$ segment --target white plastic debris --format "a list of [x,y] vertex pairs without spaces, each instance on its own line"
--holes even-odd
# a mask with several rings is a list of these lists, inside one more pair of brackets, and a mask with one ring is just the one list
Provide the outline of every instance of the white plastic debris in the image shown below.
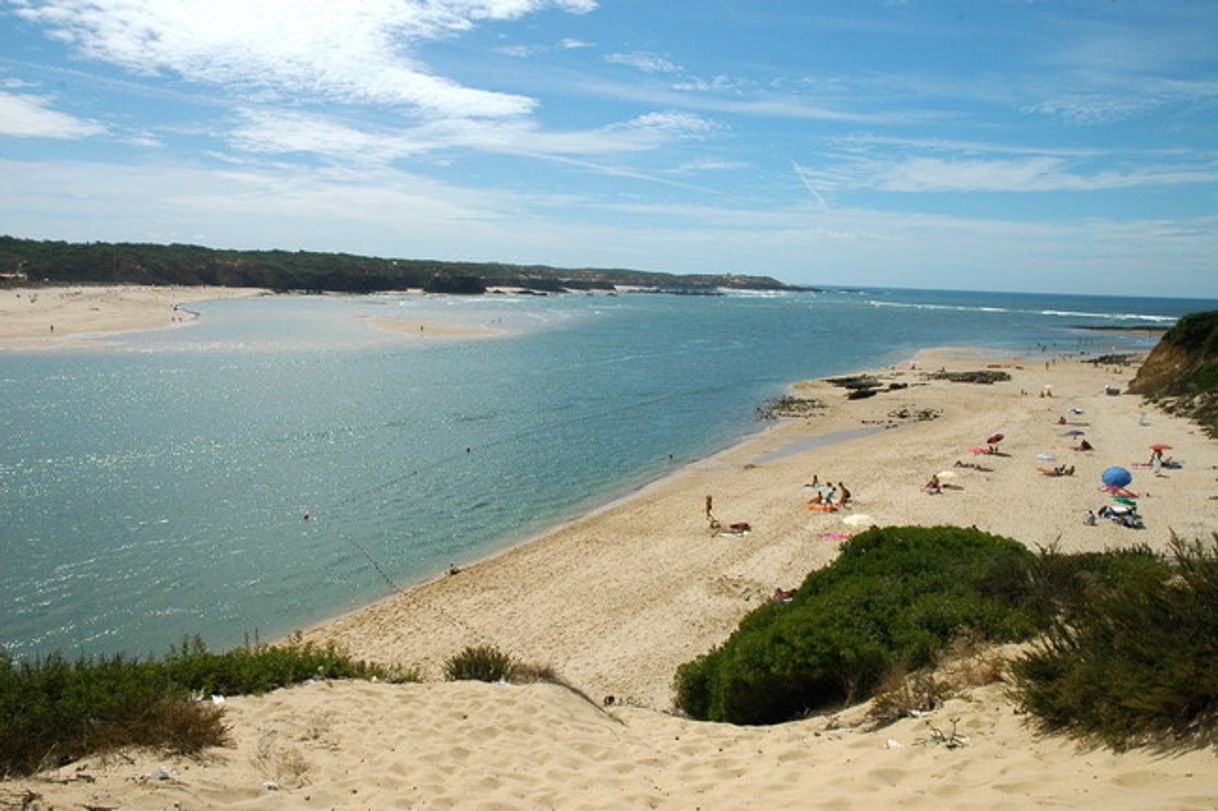
[[886,749],[896,749],[903,748],[903,745],[898,741],[894,739],[887,739],[885,746]]
[[213,704],[217,705],[225,703],[225,696],[218,694],[211,695],[211,700]]
[[277,791],[280,787],[277,781],[268,779],[262,783],[264,788],[269,791]]

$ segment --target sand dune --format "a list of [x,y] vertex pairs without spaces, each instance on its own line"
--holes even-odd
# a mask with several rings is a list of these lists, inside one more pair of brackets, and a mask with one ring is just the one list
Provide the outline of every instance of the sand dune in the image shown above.
[[[90,760],[42,777],[0,784],[0,802],[13,802],[25,790],[42,796],[31,808],[104,807],[128,809],[219,808],[615,809],[996,808],[1203,809],[1218,803],[1213,754],[1199,750],[1162,757],[1146,752],[1119,754],[1032,735],[995,686],[979,688],[923,718],[909,718],[877,731],[856,725],[858,712],[835,723],[818,718],[765,729],[698,723],[643,709],[621,708],[605,712],[560,687],[540,684],[516,686],[475,683],[407,685],[335,683],[309,685],[227,702],[237,744],[196,762],[135,753],[130,759]],[[936,741],[935,729],[964,743],[955,749]]]

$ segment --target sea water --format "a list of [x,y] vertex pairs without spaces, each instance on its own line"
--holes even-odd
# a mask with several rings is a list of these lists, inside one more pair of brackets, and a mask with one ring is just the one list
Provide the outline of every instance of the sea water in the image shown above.
[[[1182,313],[1215,307],[1215,302],[884,290],[708,296],[655,295],[275,297],[194,303],[202,318],[182,328],[114,337],[104,347],[0,353],[0,644],[17,658],[59,650],[69,655],[160,654],[187,635],[200,635],[212,648],[228,648],[253,634],[272,639],[528,538],[759,430],[758,405],[796,381],[898,362],[923,345],[981,345],[1003,355],[1148,349],[1158,336],[1148,332],[1082,330],[1083,326],[1168,326]],[[384,317],[482,325],[501,331],[500,337],[460,340],[378,331],[366,319]]]

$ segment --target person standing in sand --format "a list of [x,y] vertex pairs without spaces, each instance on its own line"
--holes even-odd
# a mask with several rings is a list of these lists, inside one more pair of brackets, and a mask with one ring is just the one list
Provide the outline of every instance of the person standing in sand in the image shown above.
[[713,517],[713,496],[708,494],[705,499],[705,515],[712,529],[717,527],[720,523]]

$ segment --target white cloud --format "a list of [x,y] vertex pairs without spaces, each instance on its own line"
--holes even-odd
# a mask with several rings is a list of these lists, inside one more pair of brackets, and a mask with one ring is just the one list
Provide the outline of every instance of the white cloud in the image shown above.
[[592,43],[574,38],[564,38],[559,43],[559,47],[566,50],[586,48],[589,47],[593,47]]
[[628,66],[650,73],[676,73],[681,71],[681,67],[659,55],[640,52],[630,53],[612,53],[605,56],[606,62]]
[[536,101],[521,95],[472,88],[433,74],[411,53],[411,45],[467,31],[481,20],[509,20],[550,7],[581,14],[596,8],[595,0],[366,0],[357,4],[327,0],[207,0],[19,0],[12,12],[28,21],[47,27],[53,36],[72,45],[84,55],[148,75],[169,71],[192,81],[307,98],[407,106],[427,114],[505,118],[529,113]]
[[0,135],[62,139],[77,139],[101,134],[106,131],[104,127],[94,122],[84,120],[49,108],[50,99],[42,96],[25,95],[0,92]]

